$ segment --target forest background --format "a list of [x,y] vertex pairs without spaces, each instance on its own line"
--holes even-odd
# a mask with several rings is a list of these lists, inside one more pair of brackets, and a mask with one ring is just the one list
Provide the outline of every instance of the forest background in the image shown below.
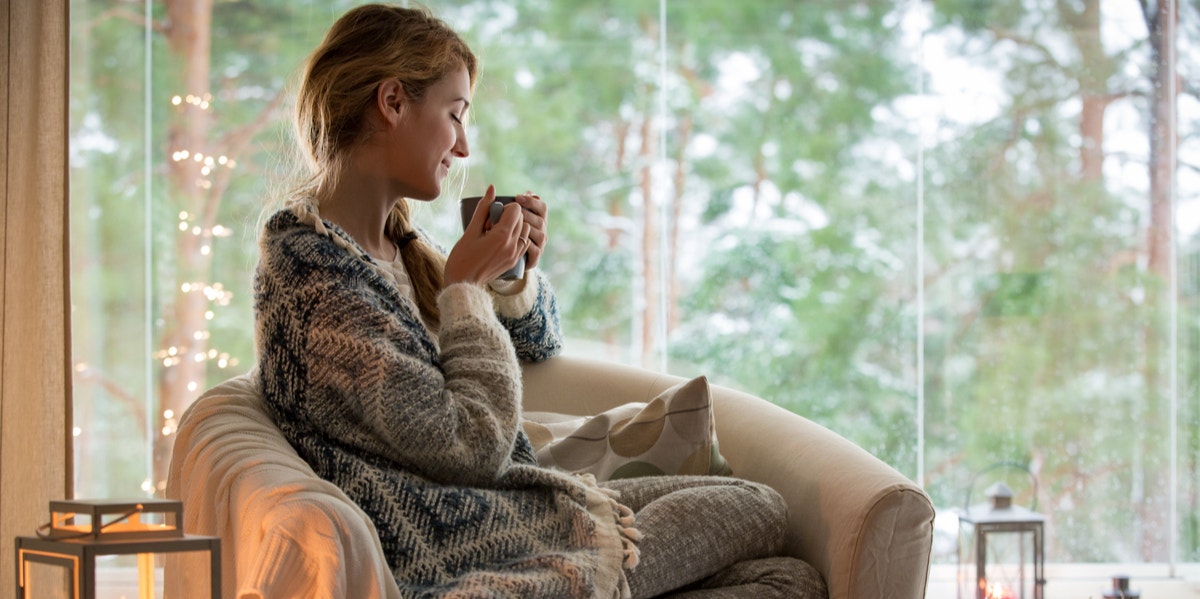
[[[469,125],[472,155],[436,204],[418,210],[419,221],[448,246],[457,238],[456,199],[495,184],[501,192],[538,191],[552,206],[552,244],[542,266],[558,290],[569,352],[709,378],[761,396],[843,434],[923,485],[941,511],[982,500],[984,484],[1003,479],[1018,492],[1017,502],[1047,514],[1050,562],[1200,562],[1200,139],[1200,3],[1126,0],[858,1],[449,0],[428,5],[466,37],[484,63]],[[254,366],[251,274],[263,207],[285,190],[290,173],[290,95],[301,62],[335,18],[355,3],[343,0],[71,0],[71,232],[77,497],[102,497],[161,492],[178,417],[205,388]]]

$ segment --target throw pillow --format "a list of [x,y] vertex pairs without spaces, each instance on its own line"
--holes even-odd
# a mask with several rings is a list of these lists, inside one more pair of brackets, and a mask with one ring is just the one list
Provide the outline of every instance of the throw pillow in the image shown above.
[[711,399],[707,378],[701,376],[668,388],[648,403],[631,402],[596,415],[583,417],[545,412],[526,412],[523,426],[533,445],[539,465],[592,474],[600,481],[665,474],[728,475],[732,472],[719,452]]

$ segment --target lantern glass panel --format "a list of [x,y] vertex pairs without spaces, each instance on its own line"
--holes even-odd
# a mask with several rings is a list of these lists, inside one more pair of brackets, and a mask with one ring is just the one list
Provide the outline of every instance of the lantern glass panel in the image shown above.
[[956,599],[972,599],[976,597],[975,582],[978,578],[976,574],[977,555],[976,551],[977,547],[974,527],[969,523],[960,521],[960,526],[957,549],[958,553],[957,594]]
[[75,595],[74,579],[75,573],[69,560],[49,560],[27,559],[24,563],[24,570],[21,574],[25,583],[25,593],[21,596],[25,599],[73,599]]
[[[207,551],[178,552],[108,556],[98,561],[96,584],[96,598],[116,597],[164,597],[164,569],[168,568],[183,572],[207,572],[211,558]],[[206,576],[184,582],[190,596],[207,597],[212,595],[211,578]]]
[[105,556],[97,557],[96,580],[96,598],[131,598],[162,597],[162,569],[166,553],[140,553],[133,554]]
[[986,555],[985,571],[981,577],[985,582],[983,597],[987,599],[1034,599],[1034,569],[1033,565],[1034,547],[1034,536],[1032,532],[1026,531],[1015,532],[1005,531],[999,532],[985,533]]
[[1042,558],[1039,553],[1039,524],[1015,524],[975,523],[963,521],[960,526],[959,549],[958,599],[1042,599],[1042,592],[1037,582],[1042,576]]

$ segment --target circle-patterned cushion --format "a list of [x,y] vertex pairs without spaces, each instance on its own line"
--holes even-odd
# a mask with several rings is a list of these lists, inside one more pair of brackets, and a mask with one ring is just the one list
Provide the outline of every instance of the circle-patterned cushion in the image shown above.
[[701,376],[666,389],[648,403],[630,402],[593,416],[580,417],[546,412],[526,412],[523,426],[533,445],[540,465],[593,474],[598,480],[606,480],[668,474],[729,475],[731,471],[718,449],[711,398],[707,379]]

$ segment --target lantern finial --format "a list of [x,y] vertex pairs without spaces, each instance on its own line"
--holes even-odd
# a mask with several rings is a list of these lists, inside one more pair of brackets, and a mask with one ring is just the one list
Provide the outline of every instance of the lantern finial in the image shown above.
[[986,492],[989,498],[991,498],[993,509],[1009,509],[1012,505],[1013,491],[1002,482],[998,482],[989,487]]

